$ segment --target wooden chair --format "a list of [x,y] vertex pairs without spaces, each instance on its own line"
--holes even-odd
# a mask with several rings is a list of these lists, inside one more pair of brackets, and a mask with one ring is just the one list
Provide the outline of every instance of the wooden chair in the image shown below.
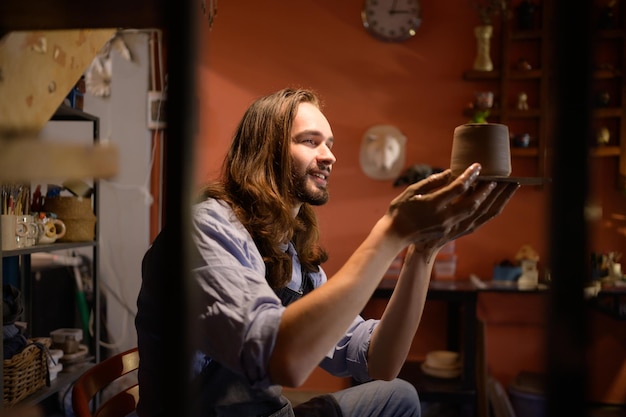
[[72,389],[72,407],[75,417],[121,417],[127,415],[135,410],[139,397],[139,391],[137,383],[116,393],[111,397],[101,402],[93,414],[91,401],[104,389],[120,378],[136,370],[139,365],[139,355],[136,347],[101,361],[83,373],[76,381]]

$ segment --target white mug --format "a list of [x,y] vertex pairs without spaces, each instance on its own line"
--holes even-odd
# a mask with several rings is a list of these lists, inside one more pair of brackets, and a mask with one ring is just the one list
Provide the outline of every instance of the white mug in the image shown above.
[[64,222],[57,218],[55,214],[51,213],[39,212],[41,213],[35,213],[38,227],[38,237],[37,244],[48,244],[53,243],[58,239],[63,237],[66,232],[66,226]]
[[23,214],[18,216],[18,222],[21,222],[27,225],[27,232],[26,236],[18,240],[18,247],[29,247],[34,246],[37,242],[38,237],[39,233],[39,228],[34,216],[30,214]]
[[27,223],[19,219],[22,217],[14,214],[3,214],[0,216],[1,222],[0,226],[2,233],[2,250],[4,251],[17,249],[23,247],[25,247],[27,238],[30,231],[31,226]]

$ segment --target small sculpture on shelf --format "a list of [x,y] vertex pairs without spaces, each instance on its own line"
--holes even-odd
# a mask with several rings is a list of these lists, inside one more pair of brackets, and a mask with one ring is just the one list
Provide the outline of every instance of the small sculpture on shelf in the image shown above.
[[479,91],[475,93],[475,100],[468,105],[468,109],[472,116],[471,123],[487,123],[487,118],[490,114],[490,109],[494,107],[494,100],[495,94],[491,91]]
[[522,133],[518,134],[512,134],[511,137],[512,146],[516,148],[525,148],[529,147],[531,141],[531,137],[529,133]]
[[473,7],[477,12],[479,16],[481,24],[474,28],[474,33],[477,43],[477,54],[473,64],[473,69],[477,71],[493,71],[493,63],[490,54],[490,48],[491,38],[493,34],[492,18],[501,13],[505,13],[508,9],[509,5],[509,0],[472,0],[471,3]]
[[599,128],[596,134],[596,141],[597,145],[601,146],[605,146],[609,144],[610,140],[610,133],[609,129],[605,126]]
[[523,58],[523,57],[519,59],[517,63],[517,70],[522,71],[528,71],[532,70],[532,66],[529,61],[525,58]]
[[491,91],[479,91],[475,93],[475,107],[479,109],[489,109],[493,107],[494,101],[494,93]]
[[520,110],[524,111],[528,110],[528,97],[526,93],[521,91],[518,95],[517,104],[517,109]]
[[622,257],[622,253],[618,252],[598,253],[591,252],[591,262],[592,280],[603,282],[611,282],[625,279],[622,270],[621,263],[619,262]]
[[538,270],[537,266],[539,259],[538,253],[529,245],[523,245],[516,255],[516,260],[521,267],[522,274],[517,281],[518,288],[523,290],[528,289],[533,289],[537,288],[538,282]]
[[475,28],[474,32],[477,42],[477,55],[474,61],[473,69],[477,71],[493,71],[493,63],[490,56],[490,43],[493,32],[493,27],[490,25],[482,25]]
[[596,99],[596,106],[599,107],[608,107],[610,103],[610,93],[607,91],[602,91],[597,94]]

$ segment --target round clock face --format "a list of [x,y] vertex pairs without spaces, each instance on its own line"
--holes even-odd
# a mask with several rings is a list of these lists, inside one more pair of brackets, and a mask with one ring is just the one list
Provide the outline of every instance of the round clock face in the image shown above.
[[410,38],[415,35],[417,29],[421,24],[421,17],[419,0],[365,0],[361,15],[363,24],[369,33],[381,40],[388,41],[403,41]]

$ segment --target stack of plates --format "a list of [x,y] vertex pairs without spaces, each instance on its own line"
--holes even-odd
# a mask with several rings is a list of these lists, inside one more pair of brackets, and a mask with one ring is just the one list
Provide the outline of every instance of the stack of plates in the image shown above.
[[421,366],[423,372],[428,375],[440,378],[444,378],[448,379],[452,378],[456,378],[461,375],[462,367],[460,356],[457,352],[449,351],[439,350],[430,352],[426,355],[426,359]]

